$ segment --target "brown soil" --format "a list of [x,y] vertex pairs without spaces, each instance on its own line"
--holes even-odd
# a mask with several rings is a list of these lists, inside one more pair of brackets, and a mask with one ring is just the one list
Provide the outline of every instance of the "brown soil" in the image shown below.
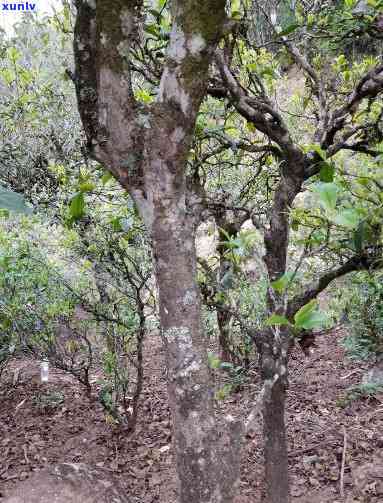
[[[114,474],[128,493],[131,503],[175,503],[175,484],[172,466],[170,424],[166,400],[166,389],[159,338],[152,337],[147,341],[145,386],[141,402],[139,422],[135,433],[128,438],[114,426],[107,424],[103,410],[96,400],[90,401],[85,392],[73,378],[60,371],[51,372],[51,381],[43,386],[39,381],[39,366],[30,360],[18,360],[14,362],[3,379],[0,390],[0,499],[17,484],[45,466],[64,462],[93,464]],[[367,400],[361,398],[341,408],[340,402],[350,386],[358,383],[365,367],[346,359],[339,344],[342,335],[339,331],[320,337],[314,354],[307,358],[297,349],[292,356],[290,374],[291,378],[287,415],[290,449],[292,491],[294,503],[383,502],[383,463],[378,465],[383,453],[383,394]],[[256,503],[260,501],[262,490],[262,436],[260,430],[247,438],[243,462],[241,489],[237,503]],[[244,390],[229,398],[223,407],[246,415],[260,384],[256,382],[245,386]],[[42,406],[38,396],[59,392],[63,395],[63,402],[51,408]],[[344,477],[344,500],[340,495],[340,475],[345,438],[346,450]],[[376,473],[372,479],[361,480],[360,473],[367,474],[372,462]]]

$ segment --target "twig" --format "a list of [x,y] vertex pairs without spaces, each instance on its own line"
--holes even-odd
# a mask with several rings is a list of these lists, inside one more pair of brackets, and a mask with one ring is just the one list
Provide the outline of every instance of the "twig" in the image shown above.
[[22,407],[25,402],[26,402],[27,398],[23,399],[17,406],[16,404],[15,411],[16,412]]
[[26,464],[30,464],[30,461],[27,454],[27,449],[26,445],[23,445],[23,451]]
[[9,476],[5,478],[3,478],[4,483],[5,482],[19,478],[19,474],[16,474]]
[[357,370],[354,370],[344,376],[341,376],[340,379],[346,379],[350,377],[355,374],[362,372],[363,371],[359,369],[355,369]]
[[347,440],[347,435],[345,427],[343,425],[343,446],[342,459],[340,475],[340,495],[343,500],[344,498],[344,478],[345,462],[346,458]]

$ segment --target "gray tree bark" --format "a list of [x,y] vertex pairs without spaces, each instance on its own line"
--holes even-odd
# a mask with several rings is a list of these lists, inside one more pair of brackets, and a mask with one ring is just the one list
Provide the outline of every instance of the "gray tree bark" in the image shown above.
[[197,113],[207,88],[209,66],[218,42],[226,26],[225,0],[208,0],[202,3],[195,0],[172,1],[172,31],[156,101],[152,106],[145,106],[134,99],[129,59],[131,45],[139,40],[144,17],[142,1],[138,0],[99,0],[95,3],[76,0],[77,14],[74,43],[76,67],[76,87],[80,114],[88,140],[91,155],[105,166],[128,191],[134,200],[151,235],[156,278],[158,289],[162,340],[166,351],[169,402],[173,420],[173,434],[179,484],[179,503],[231,503],[235,484],[232,474],[239,471],[230,469],[230,463],[221,463],[221,452],[217,445],[216,424],[205,341],[201,324],[200,296],[196,278],[195,230],[198,220],[198,201],[188,199],[186,187],[186,163],[192,140]]

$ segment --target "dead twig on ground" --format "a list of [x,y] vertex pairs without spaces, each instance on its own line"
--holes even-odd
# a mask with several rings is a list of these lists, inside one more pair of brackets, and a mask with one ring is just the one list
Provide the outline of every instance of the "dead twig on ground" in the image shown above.
[[25,445],[23,445],[23,449],[24,457],[26,464],[30,464],[30,461],[27,454],[27,446]]

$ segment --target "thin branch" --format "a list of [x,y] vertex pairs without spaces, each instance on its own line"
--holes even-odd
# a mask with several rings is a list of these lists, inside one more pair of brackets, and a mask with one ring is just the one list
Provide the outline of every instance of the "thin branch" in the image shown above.
[[383,266],[382,251],[382,246],[374,246],[376,247],[367,248],[363,254],[357,255],[349,259],[346,263],[339,267],[325,273],[317,280],[308,287],[305,292],[294,297],[288,302],[287,311],[287,315],[290,319],[297,311],[311,300],[317,297],[332,281],[349,273],[362,270],[380,268]]

